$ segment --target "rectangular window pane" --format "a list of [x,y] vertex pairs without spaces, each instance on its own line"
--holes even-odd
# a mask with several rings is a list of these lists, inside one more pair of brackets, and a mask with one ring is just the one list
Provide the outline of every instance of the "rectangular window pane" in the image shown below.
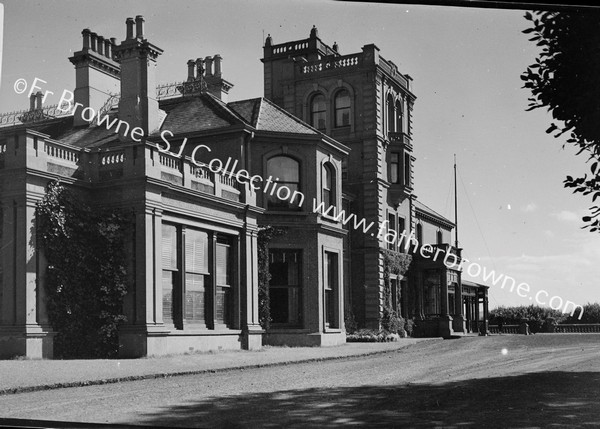
[[191,229],[186,230],[185,245],[185,258],[186,272],[209,274],[208,263],[208,234],[204,232]]
[[163,269],[177,270],[177,230],[174,225],[162,224],[162,265]]
[[400,217],[399,216],[398,223],[398,231],[397,229],[398,235],[398,241],[399,251],[403,251],[404,249],[404,239],[402,235],[404,232],[404,237],[408,236],[408,234],[405,230],[405,219]]
[[399,154],[397,153],[391,153],[390,158],[390,182],[393,183],[399,183]]
[[338,283],[338,254],[330,252],[325,252],[325,268],[326,272],[325,295],[325,325],[331,327],[337,327],[337,317],[336,319],[337,309]]
[[407,152],[404,157],[404,185],[407,186],[411,186],[411,174],[410,167],[411,169],[410,162],[410,156]]
[[273,323],[299,326],[302,322],[302,299],[301,276],[301,251],[295,250],[282,250],[272,249],[270,252],[270,261],[269,268],[271,276],[269,292],[270,296],[271,315]]
[[216,249],[217,280],[217,285],[230,285],[230,246],[226,244],[218,243]]
[[204,286],[205,276],[201,274],[186,273],[186,278],[185,309],[185,317],[188,322],[205,322],[205,288]]
[[171,271],[163,271],[162,280],[163,302],[163,321],[166,323],[173,323],[173,295],[174,277],[175,273]]
[[177,285],[179,277],[178,244],[178,236],[177,229],[174,225],[162,224],[162,270],[162,291],[163,322],[170,323],[180,326],[177,315]]

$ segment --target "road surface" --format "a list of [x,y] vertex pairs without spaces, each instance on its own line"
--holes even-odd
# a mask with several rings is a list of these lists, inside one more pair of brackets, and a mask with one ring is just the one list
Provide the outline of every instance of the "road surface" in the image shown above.
[[240,427],[397,427],[549,427],[600,427],[600,334],[539,334],[532,336],[510,336],[474,337],[418,343],[395,352],[369,357],[191,376],[186,376],[0,396],[0,417],[106,423],[136,424],[175,427],[235,428]]

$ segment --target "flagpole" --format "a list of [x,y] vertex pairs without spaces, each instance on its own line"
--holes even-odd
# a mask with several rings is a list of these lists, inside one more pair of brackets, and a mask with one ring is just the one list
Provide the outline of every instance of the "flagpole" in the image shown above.
[[457,206],[457,171],[456,158],[456,154],[454,154],[454,200],[455,222],[455,246],[458,250],[459,245],[458,236],[458,227]]

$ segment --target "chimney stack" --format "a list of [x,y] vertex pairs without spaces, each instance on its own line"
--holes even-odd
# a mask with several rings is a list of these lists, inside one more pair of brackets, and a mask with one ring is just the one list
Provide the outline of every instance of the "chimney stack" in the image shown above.
[[43,95],[41,91],[39,91],[35,94],[36,104],[35,109],[38,110],[42,110],[42,99]]
[[144,39],[144,23],[145,21],[142,15],[137,15],[135,19],[136,27],[136,38],[143,39]]
[[213,69],[212,71],[213,63],[213,58],[209,56],[206,56],[204,60],[205,64],[205,76],[208,77],[213,75]]
[[85,50],[90,48],[90,36],[91,32],[89,29],[85,29],[82,31],[83,39],[83,49]]
[[126,23],[126,40],[129,40],[134,38],[134,26],[135,22],[133,18],[127,18]]
[[196,64],[194,60],[190,59],[187,63],[188,69],[188,76],[187,80],[188,82],[196,80],[195,79],[195,64]]
[[206,57],[205,62],[210,65],[210,74],[208,71],[209,69],[207,65],[207,73],[205,77],[205,81],[207,85],[208,92],[223,101],[227,103],[228,92],[234,85],[222,78],[222,58],[218,53],[212,57]]
[[[126,31],[127,39],[113,49],[113,53],[121,65],[121,78],[119,108],[119,119],[127,123],[131,131],[134,127],[140,127],[146,136],[157,130],[160,125],[159,105],[156,96],[155,70],[157,57],[164,52],[144,38],[144,19],[139,14],[134,21],[132,17],[126,19]],[[133,37],[133,25],[135,21],[136,27],[136,37]],[[123,136],[126,141],[131,135]]]
[[76,52],[69,59],[75,67],[75,79],[74,102],[84,106],[77,109],[74,116],[74,126],[86,126],[90,123],[79,116],[84,107],[90,107],[97,111],[105,104],[110,94],[119,93],[119,83],[120,65],[113,59],[112,50],[115,39],[100,36],[86,28],[82,32],[82,49]]
[[199,79],[204,76],[204,70],[205,72],[204,64],[204,60],[201,58],[197,58],[196,61],[196,69],[197,67],[196,74],[196,79]]
[[214,65],[214,76],[217,77],[221,77],[222,57],[218,54],[217,54],[213,57]]
[[97,33],[93,32],[90,34],[91,38],[91,50],[95,52],[97,51]]
[[30,98],[30,106],[29,111],[33,111],[35,110],[36,98],[36,94],[34,94],[32,93],[29,98]]
[[99,55],[104,55],[104,37],[102,36],[98,36],[97,41],[97,51]]

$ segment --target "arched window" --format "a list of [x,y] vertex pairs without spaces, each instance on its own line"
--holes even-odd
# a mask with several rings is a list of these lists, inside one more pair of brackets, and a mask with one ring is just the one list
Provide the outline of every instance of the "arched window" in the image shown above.
[[350,93],[346,90],[340,90],[336,95],[334,100],[335,122],[335,127],[341,127],[350,125],[351,104]]
[[402,123],[403,119],[403,113],[402,104],[400,100],[398,100],[395,105],[396,115],[396,124],[395,128],[396,132],[400,133],[403,131],[403,127]]
[[335,171],[332,165],[328,163],[323,165],[322,178],[322,201],[325,206],[325,211],[330,207],[336,207],[335,182]]
[[395,116],[394,101],[392,95],[390,94],[387,98],[387,115],[388,133],[396,132],[395,131]]
[[281,210],[300,209],[304,198],[300,190],[300,165],[298,161],[288,156],[281,156],[271,157],[267,162],[267,175],[273,184],[270,186],[266,185],[263,189],[267,200],[267,208]]
[[316,128],[320,130],[326,130],[326,100],[324,94],[317,94],[312,98],[310,106],[311,120],[311,125]]

